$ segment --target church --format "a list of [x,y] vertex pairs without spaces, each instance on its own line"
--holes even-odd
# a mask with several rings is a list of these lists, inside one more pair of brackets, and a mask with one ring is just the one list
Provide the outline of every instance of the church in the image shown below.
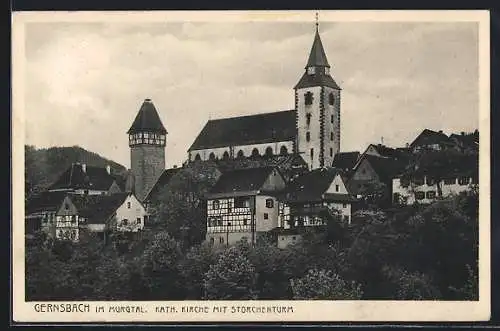
[[[188,149],[187,161],[192,162],[198,160],[227,160],[260,156],[283,155],[294,154],[302,157],[310,170],[331,166],[335,156],[340,150],[340,125],[341,89],[332,76],[320,35],[317,22],[313,43],[302,75],[294,87],[294,109],[253,115],[209,120]],[[146,98],[128,132],[131,155],[131,178],[128,185],[132,187],[139,200],[143,201],[165,171],[165,148],[167,132],[151,100]]]

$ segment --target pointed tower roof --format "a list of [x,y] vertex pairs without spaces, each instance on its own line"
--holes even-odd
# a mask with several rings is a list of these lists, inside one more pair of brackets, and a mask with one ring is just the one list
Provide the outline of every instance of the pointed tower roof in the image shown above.
[[314,40],[310,53],[306,67],[313,67],[317,66],[326,67],[330,68],[326,55],[319,33],[318,28],[318,24],[316,27],[316,31]]
[[152,99],[145,99],[132,125],[127,133],[130,134],[136,132],[141,132],[145,131],[161,133],[162,134],[166,134],[167,132],[161,121],[161,120],[155,107],[151,100]]
[[[318,86],[327,86],[341,91],[341,89],[330,74],[329,70],[330,66],[328,62],[324,48],[319,34],[318,23],[316,23],[316,30],[313,43],[306,67],[305,68],[306,70],[297,84],[294,89],[304,88]],[[312,67],[316,69],[312,73],[308,73],[307,69]]]

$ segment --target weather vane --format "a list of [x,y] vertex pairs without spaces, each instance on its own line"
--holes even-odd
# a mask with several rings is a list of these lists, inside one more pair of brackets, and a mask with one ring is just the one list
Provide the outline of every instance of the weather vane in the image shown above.
[[315,22],[316,28],[317,30],[319,27],[319,14],[320,13],[316,12],[315,16],[316,24]]

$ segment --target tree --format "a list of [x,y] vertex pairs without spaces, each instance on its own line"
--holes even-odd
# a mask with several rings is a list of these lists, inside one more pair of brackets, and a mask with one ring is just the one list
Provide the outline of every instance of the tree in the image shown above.
[[192,245],[201,243],[204,240],[206,231],[206,210],[204,200],[205,193],[214,185],[220,174],[214,162],[196,162],[187,165],[176,173],[171,179],[166,187],[161,190],[158,198],[153,207],[156,211],[156,215],[153,219],[152,226],[168,232],[171,236],[185,244],[187,248]]
[[232,246],[221,254],[216,264],[211,265],[204,278],[205,298],[211,300],[217,299],[222,300],[243,300],[256,298],[256,285],[255,268],[237,247]]
[[142,277],[147,285],[147,291],[146,295],[149,300],[174,300],[183,298],[183,293],[180,283],[180,272],[178,266],[181,256],[181,250],[178,242],[165,232],[160,232],[155,235],[154,239],[145,250],[142,259]]
[[432,280],[429,276],[417,271],[409,272],[399,267],[384,266],[382,271],[386,276],[393,287],[389,289],[392,293],[393,299],[400,300],[433,300],[440,299],[442,295],[437,287],[433,284]]
[[199,300],[203,298],[204,288],[203,280],[205,275],[213,264],[217,263],[217,260],[220,252],[213,248],[207,243],[202,243],[202,244],[191,247],[180,262],[180,268],[187,300]]
[[294,279],[292,282],[292,286],[294,295],[294,299],[304,300],[304,299],[327,300],[352,300],[361,299],[363,293],[360,285],[355,282],[348,282],[342,279],[339,275],[332,272],[324,270],[312,269],[302,278]]

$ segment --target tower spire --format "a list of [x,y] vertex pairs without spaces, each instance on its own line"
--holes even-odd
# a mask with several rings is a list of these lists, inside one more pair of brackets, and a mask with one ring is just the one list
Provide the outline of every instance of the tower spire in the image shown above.
[[319,13],[317,12],[316,11],[315,18],[316,31],[318,34],[319,30]]

